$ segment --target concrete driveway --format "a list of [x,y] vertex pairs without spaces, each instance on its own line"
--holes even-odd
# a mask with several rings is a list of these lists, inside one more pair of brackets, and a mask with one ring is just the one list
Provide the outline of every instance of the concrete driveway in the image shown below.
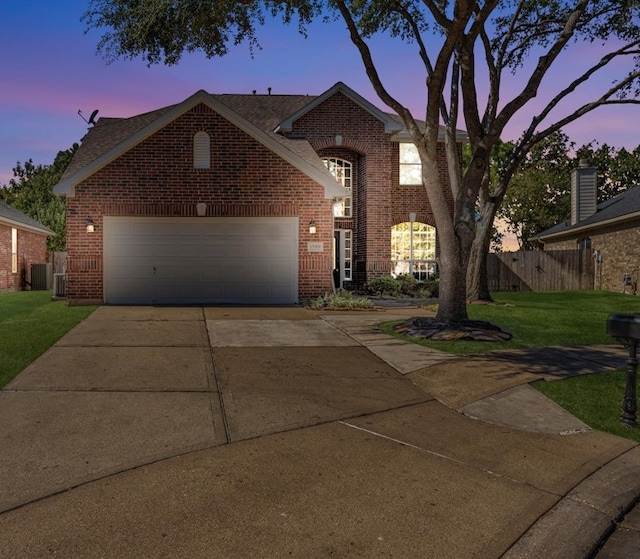
[[[0,395],[0,544],[0,556],[15,557],[305,557],[500,557],[541,517],[563,502],[577,486],[604,465],[625,459],[630,468],[640,463],[635,443],[589,430],[573,429],[579,435],[565,436],[472,419],[446,404],[448,397],[466,406],[482,401],[476,413],[494,405],[489,399],[544,375],[504,362],[496,369],[496,360],[464,361],[383,335],[376,327],[379,322],[415,314],[417,310],[319,315],[300,308],[157,308],[101,307],[23,372]],[[538,426],[551,415],[557,432],[576,420],[539,398],[531,401]],[[624,484],[606,494],[611,507],[639,494],[638,484],[618,473]],[[610,524],[613,513],[600,515],[586,531],[594,534]],[[485,382],[468,382],[471,369]],[[580,517],[580,530],[589,523]]]

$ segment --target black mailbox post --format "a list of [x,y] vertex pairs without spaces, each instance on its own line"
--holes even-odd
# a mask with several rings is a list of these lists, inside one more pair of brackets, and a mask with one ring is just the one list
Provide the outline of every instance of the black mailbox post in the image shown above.
[[627,368],[625,392],[620,419],[624,424],[633,427],[637,427],[637,402],[636,389],[638,364],[637,353],[637,349],[640,338],[640,315],[613,314],[608,317],[607,326],[607,331],[609,335],[622,340],[629,348],[629,357],[627,360]]

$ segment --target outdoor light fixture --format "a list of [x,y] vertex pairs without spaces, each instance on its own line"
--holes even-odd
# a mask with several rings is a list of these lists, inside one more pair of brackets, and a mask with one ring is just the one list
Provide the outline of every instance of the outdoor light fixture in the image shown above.
[[93,233],[95,230],[95,226],[93,221],[91,217],[87,217],[86,222],[85,220],[86,225],[86,229],[87,233]]
[[311,220],[309,224],[309,233],[313,235],[314,234],[316,234],[316,228],[315,221]]

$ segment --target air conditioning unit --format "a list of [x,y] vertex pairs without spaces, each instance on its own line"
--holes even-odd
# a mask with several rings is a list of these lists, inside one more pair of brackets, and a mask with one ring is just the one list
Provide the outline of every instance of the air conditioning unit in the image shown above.
[[54,273],[53,276],[53,297],[66,297],[66,274],[62,273]]
[[51,263],[35,263],[31,265],[31,290],[46,290],[51,289],[51,275],[52,267]]

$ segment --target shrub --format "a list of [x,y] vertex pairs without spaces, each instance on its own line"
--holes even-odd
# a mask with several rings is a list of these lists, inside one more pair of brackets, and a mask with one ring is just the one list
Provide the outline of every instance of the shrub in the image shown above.
[[371,294],[380,296],[384,295],[395,296],[400,293],[400,282],[395,278],[389,275],[387,276],[382,276],[373,280],[366,285],[366,290]]
[[432,276],[423,282],[418,282],[414,276],[409,274],[403,274],[396,277],[389,276],[382,276],[373,280],[365,286],[368,293],[376,296],[399,297],[424,298],[437,298],[439,295],[439,277],[436,275]]
[[355,296],[349,291],[343,289],[339,289],[334,293],[326,293],[322,296],[310,302],[308,307],[315,310],[366,309],[372,308],[373,304],[367,297]]

